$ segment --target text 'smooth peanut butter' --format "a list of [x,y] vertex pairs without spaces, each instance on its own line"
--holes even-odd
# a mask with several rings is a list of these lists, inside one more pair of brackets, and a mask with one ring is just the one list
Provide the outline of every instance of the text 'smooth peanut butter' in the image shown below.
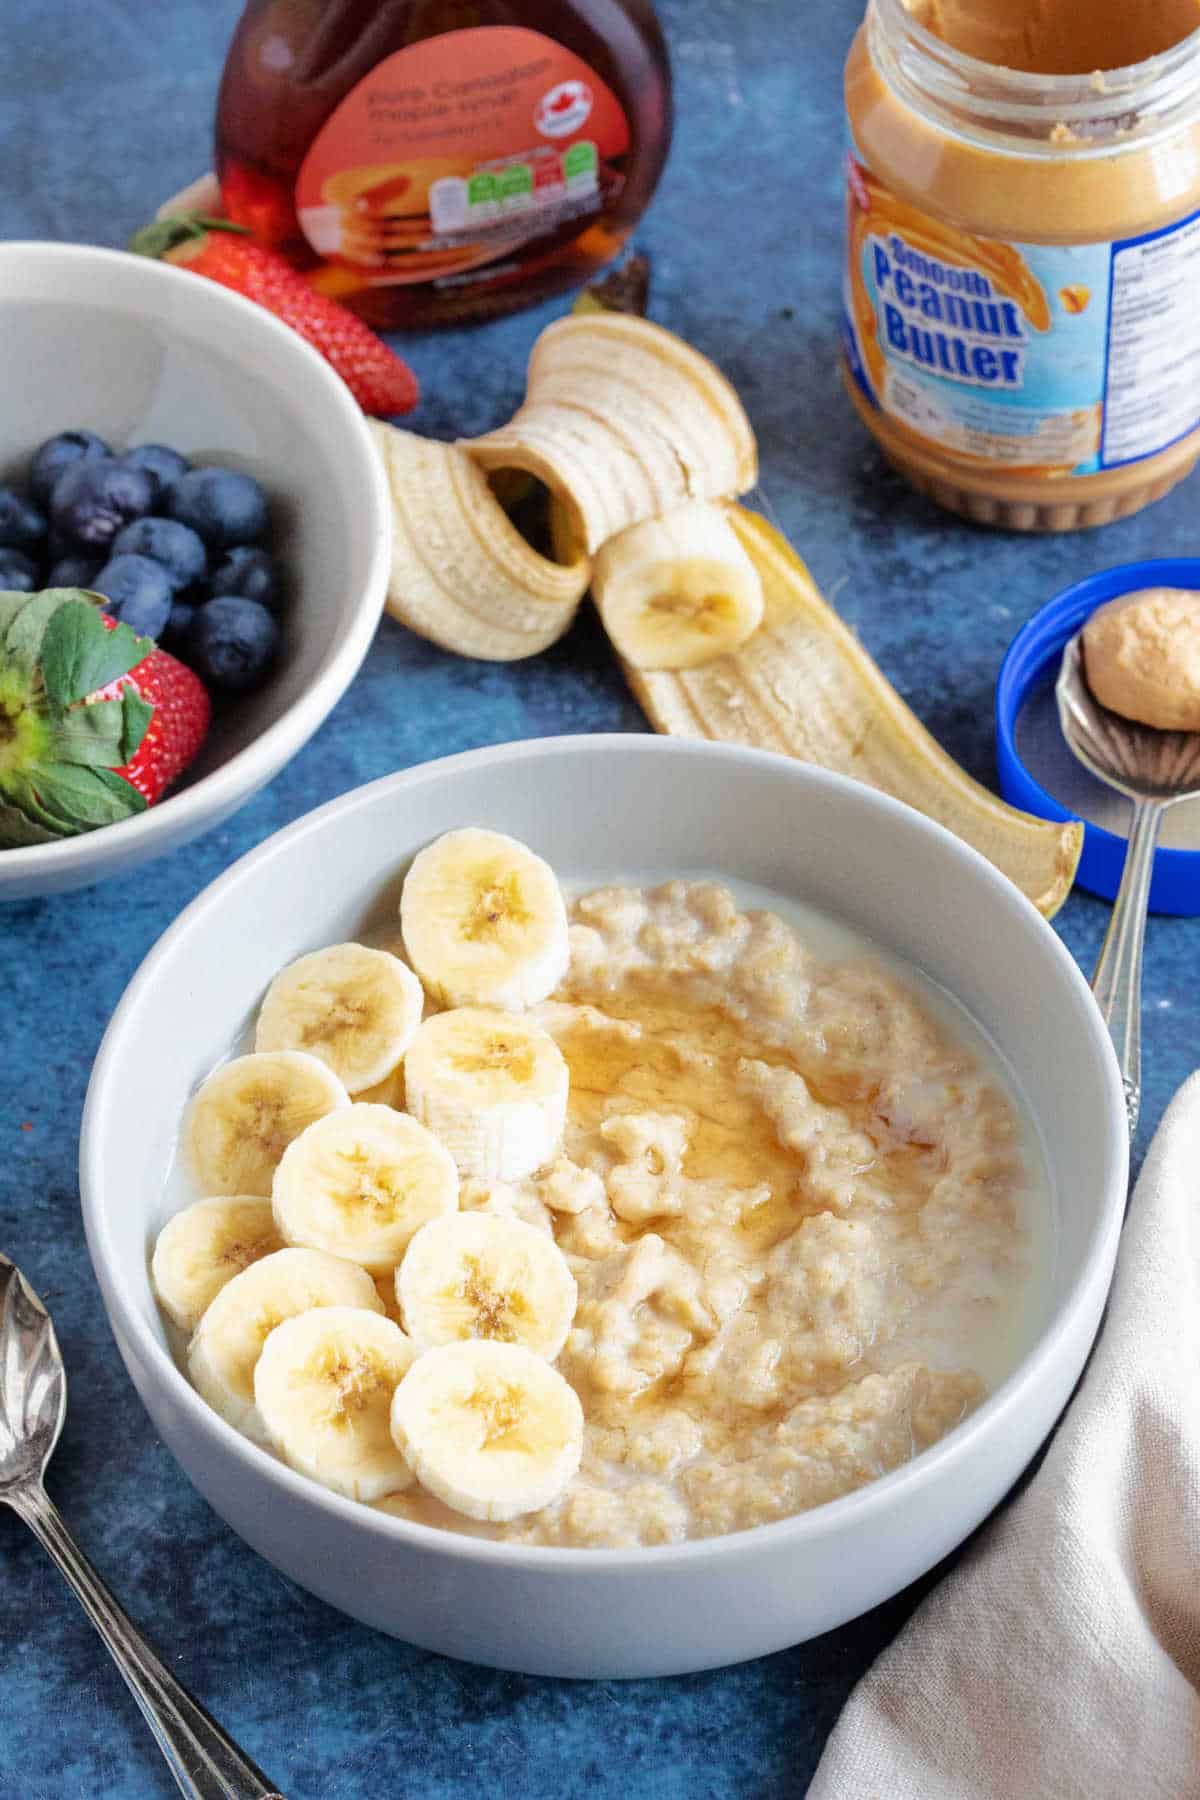
[[1200,446],[1200,0],[871,0],[845,71],[850,134],[844,368],[853,403],[889,458],[920,489],[954,511],[1013,529],[1063,530],[1106,523],[1159,498],[1194,467]]

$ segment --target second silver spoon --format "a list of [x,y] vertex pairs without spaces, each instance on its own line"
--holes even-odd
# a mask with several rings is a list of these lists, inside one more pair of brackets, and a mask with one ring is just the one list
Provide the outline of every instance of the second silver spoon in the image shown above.
[[1130,1134],[1136,1131],[1141,1092],[1141,999],[1143,946],[1155,849],[1164,812],[1175,803],[1200,796],[1200,733],[1163,731],[1125,719],[1098,704],[1087,685],[1080,632],[1065,647],[1055,691],[1059,717],[1067,747],[1098,780],[1128,797],[1133,804],[1125,864],[1110,923],[1093,976],[1092,989],[1112,1036],[1124,1084]]

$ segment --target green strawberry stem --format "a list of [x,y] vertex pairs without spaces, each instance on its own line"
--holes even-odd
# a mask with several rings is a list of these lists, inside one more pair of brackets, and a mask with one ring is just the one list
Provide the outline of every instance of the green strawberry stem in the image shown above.
[[131,252],[159,260],[184,243],[203,240],[211,231],[222,231],[244,236],[250,236],[248,228],[227,219],[193,213],[173,215],[155,220],[138,230],[129,241],[128,248]]
[[115,772],[129,764],[146,734],[153,710],[131,684],[121,682],[155,648],[151,640],[137,637],[127,626],[106,621],[100,610],[101,597],[78,589],[57,589],[31,595],[0,592],[0,846],[43,842],[112,822],[144,810],[145,798]]

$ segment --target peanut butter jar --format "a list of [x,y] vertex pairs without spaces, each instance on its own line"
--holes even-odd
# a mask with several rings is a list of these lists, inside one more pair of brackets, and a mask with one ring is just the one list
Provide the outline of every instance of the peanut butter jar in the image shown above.
[[1200,0],[871,0],[845,69],[849,146],[843,368],[851,399],[887,456],[917,488],[956,513],[1013,530],[1062,531],[1108,523],[1162,496],[1194,467],[1200,444]]

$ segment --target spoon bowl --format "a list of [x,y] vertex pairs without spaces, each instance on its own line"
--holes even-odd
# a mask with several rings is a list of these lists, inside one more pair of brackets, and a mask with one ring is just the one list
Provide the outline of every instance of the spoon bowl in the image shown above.
[[1065,647],[1055,690],[1061,729],[1070,750],[1096,778],[1134,800],[1149,800],[1168,805],[1200,795],[1200,733],[1162,730],[1124,718],[1101,705],[1092,694],[1086,679],[1081,632],[1077,632]]
[[0,1253],[0,1500],[7,1497],[9,1490],[40,1481],[60,1435],[66,1412],[66,1379],[54,1326],[39,1299],[15,1265]]

